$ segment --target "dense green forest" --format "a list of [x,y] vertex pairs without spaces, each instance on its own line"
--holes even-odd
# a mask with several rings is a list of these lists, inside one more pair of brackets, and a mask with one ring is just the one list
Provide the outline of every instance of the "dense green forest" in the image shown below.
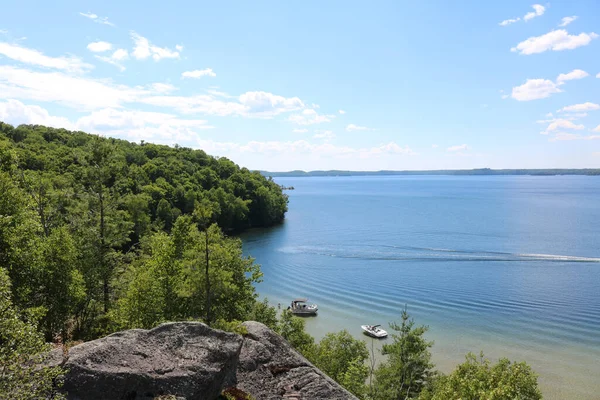
[[[12,299],[17,309],[38,314],[40,326],[47,340],[91,339],[120,328],[149,325],[132,312],[150,308],[144,317],[152,322],[199,317],[226,320],[246,318],[247,302],[253,302],[256,296],[252,283],[260,279],[260,272],[252,260],[241,257],[241,241],[223,235],[251,227],[268,226],[282,222],[287,208],[287,197],[276,183],[258,173],[239,167],[228,159],[211,157],[201,150],[130,142],[40,126],[12,126],[0,122],[0,267],[7,269],[12,287]],[[159,313],[160,304],[140,304],[146,295],[155,302],[166,301],[169,307]],[[232,292],[231,305],[221,304]],[[207,308],[215,309],[212,318]],[[171,298],[170,293],[176,294],[177,300]]]
[[273,172],[261,171],[262,175],[274,177],[294,177],[317,176],[380,176],[403,175],[428,175],[477,176],[520,175],[539,176],[572,175],[600,176],[600,169],[557,169],[501,169],[479,168],[481,169],[457,170],[412,170],[396,171],[392,170],[370,171],[325,170],[305,171],[298,170],[283,172]]

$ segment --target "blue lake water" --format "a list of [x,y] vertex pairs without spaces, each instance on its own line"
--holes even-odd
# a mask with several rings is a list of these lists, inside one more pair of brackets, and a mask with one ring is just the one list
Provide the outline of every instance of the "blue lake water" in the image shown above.
[[277,178],[278,183],[296,188],[289,192],[290,201],[285,223],[275,228],[251,231],[243,235],[245,253],[253,256],[262,267],[264,281],[257,290],[274,304],[287,306],[292,297],[308,297],[319,306],[319,316],[307,320],[307,330],[318,338],[331,331],[346,329],[361,338],[360,324],[386,323],[399,319],[400,310],[406,305],[418,324],[430,325],[428,338],[435,341],[432,351],[437,367],[446,372],[464,360],[464,353],[482,351],[491,358],[505,357],[526,361],[538,372],[544,396],[549,399],[600,399],[600,177],[515,177],[392,176],[388,177],[329,177]]

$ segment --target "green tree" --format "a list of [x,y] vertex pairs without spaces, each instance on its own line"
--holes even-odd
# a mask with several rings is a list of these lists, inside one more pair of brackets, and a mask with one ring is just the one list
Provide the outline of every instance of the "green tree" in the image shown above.
[[[369,355],[365,342],[361,340],[354,339],[347,330],[343,330],[337,333],[329,333],[317,344],[313,360],[316,366],[337,382],[341,382],[343,376],[352,362],[356,360],[364,364]],[[364,376],[363,383],[367,376]]]
[[7,272],[4,268],[0,268],[0,398],[23,400],[48,398],[52,395],[56,400],[57,395],[53,393],[54,382],[58,382],[58,378],[63,372],[59,367],[44,368],[40,365],[50,347],[44,343],[43,337],[37,330],[35,324],[23,319],[12,303],[11,298],[10,282]]
[[314,354],[315,350],[315,342],[313,337],[305,331],[305,322],[300,318],[295,316],[288,310],[283,310],[283,311],[278,322],[276,331],[285,339],[297,350],[310,360]]
[[365,342],[361,340],[354,339],[347,330],[343,330],[337,333],[328,333],[319,343],[311,356],[311,361],[320,369],[337,382],[341,384],[355,394],[364,394],[366,389],[365,382],[368,375],[368,367],[364,364],[369,355]]
[[274,307],[269,305],[267,297],[262,300],[264,301],[256,301],[253,306],[250,312],[245,319],[260,322],[264,324],[270,328],[274,330],[277,328],[277,312]]
[[422,392],[419,399],[424,400],[493,400],[512,399],[535,400],[541,399],[542,395],[538,387],[537,376],[525,362],[517,363],[512,362],[505,358],[501,359],[497,363],[492,365],[489,359],[484,358],[483,353],[478,357],[469,352],[466,357],[466,361],[458,366],[450,375],[437,378],[433,383]]
[[387,356],[387,360],[379,365],[375,372],[375,386],[374,395],[376,399],[388,400],[397,399],[416,398],[432,374],[432,370],[434,366],[431,362],[431,354],[428,349],[432,347],[433,342],[428,341],[423,337],[429,328],[425,326],[414,327],[414,322],[410,317],[405,308],[401,314],[402,321],[400,325],[394,322],[390,324],[391,329],[398,333],[392,334],[393,343],[389,344],[384,344],[382,348],[382,354]]

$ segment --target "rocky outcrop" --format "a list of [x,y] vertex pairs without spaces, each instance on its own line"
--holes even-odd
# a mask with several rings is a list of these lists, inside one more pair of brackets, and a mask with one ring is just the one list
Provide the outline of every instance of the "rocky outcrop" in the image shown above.
[[[67,371],[63,388],[68,394],[68,399],[88,399],[93,400],[110,399],[119,400],[150,399],[167,394],[186,399],[216,399],[226,384],[235,381],[236,366],[243,341],[242,336],[212,329],[201,323],[186,322],[164,324],[151,330],[130,330],[113,334],[104,338],[81,344],[70,349],[68,357],[63,364]],[[54,355],[52,359],[57,360],[58,356]]]
[[237,387],[249,393],[257,399],[357,399],[318,369],[296,351],[280,336],[259,322],[246,322],[242,324],[247,328],[248,333],[245,337],[239,359],[237,373]]
[[88,399],[94,400],[107,399],[152,399],[164,395],[174,395],[178,399],[216,399],[224,388],[235,386],[258,400],[267,399],[357,399],[324,374],[292,348],[284,339],[261,323],[244,322],[248,334],[244,336],[212,329],[201,323],[181,322],[163,324],[151,330],[132,330],[121,332],[71,348],[67,358],[63,358],[62,349],[56,349],[49,359],[52,365],[62,364],[68,371],[65,377],[64,389],[71,400]]

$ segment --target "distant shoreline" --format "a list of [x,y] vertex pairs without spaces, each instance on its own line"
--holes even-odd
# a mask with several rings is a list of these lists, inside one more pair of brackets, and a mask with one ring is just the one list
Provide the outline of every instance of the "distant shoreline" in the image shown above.
[[496,169],[482,168],[484,169],[452,170],[409,170],[395,171],[391,170],[371,171],[324,170],[306,171],[297,170],[284,172],[280,172],[258,171],[265,176],[278,177],[298,177],[339,176],[382,176],[405,175],[440,175],[463,176],[494,176],[513,175],[518,176],[522,175],[529,176],[548,176],[567,175],[590,176],[600,176],[600,169]]

